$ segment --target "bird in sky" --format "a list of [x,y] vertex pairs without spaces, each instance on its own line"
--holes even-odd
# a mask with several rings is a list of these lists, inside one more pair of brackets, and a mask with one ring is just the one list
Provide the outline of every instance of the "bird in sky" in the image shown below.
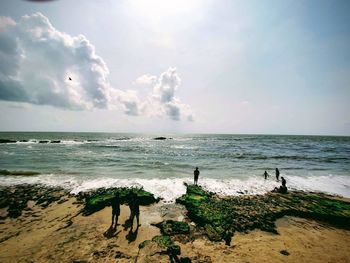
[[70,76],[69,78],[70,82],[72,80]]

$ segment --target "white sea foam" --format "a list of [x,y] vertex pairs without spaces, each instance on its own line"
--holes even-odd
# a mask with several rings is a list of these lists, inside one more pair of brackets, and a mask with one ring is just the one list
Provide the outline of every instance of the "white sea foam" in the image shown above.
[[[51,186],[60,186],[71,190],[71,193],[76,194],[80,192],[95,189],[101,187],[142,187],[156,196],[161,198],[166,202],[171,202],[185,193],[186,189],[184,183],[193,183],[192,178],[144,179],[139,178],[130,179],[126,179],[106,177],[91,179],[85,179],[72,175],[43,174],[36,176],[2,176],[0,185],[15,185],[25,183],[34,184],[38,183]],[[277,182],[271,178],[267,180],[257,176],[253,176],[247,179],[226,179],[200,178],[199,185],[208,190],[216,193],[222,196],[248,194],[263,194],[279,186],[281,182]],[[287,182],[287,186],[291,189],[322,192],[350,197],[350,177],[344,176],[331,176],[311,176],[307,177],[293,176],[286,177]]]
[[39,142],[36,140],[29,140],[27,141],[17,141],[16,144],[22,144],[20,145],[24,144],[26,145],[29,144],[34,144]]
[[89,143],[87,141],[83,141],[67,140],[62,140],[60,143],[67,145],[77,145]]

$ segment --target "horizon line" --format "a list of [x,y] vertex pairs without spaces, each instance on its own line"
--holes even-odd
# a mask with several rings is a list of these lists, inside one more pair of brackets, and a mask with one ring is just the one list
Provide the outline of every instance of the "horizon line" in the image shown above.
[[275,133],[226,133],[228,132],[221,133],[213,132],[199,133],[191,132],[187,133],[185,132],[181,133],[177,132],[135,132],[115,131],[111,132],[105,131],[12,131],[0,130],[0,133],[88,133],[111,134],[142,134],[157,135],[161,134],[170,135],[238,135],[261,136],[313,136],[318,137],[322,136],[329,137],[350,137],[350,135],[346,135],[324,134],[295,134],[279,133],[281,134]]

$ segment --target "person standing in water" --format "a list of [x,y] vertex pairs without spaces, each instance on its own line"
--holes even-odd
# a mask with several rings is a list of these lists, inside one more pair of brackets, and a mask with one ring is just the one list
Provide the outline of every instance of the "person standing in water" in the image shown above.
[[199,171],[197,166],[196,169],[194,171],[194,184],[197,185],[200,172]]
[[281,176],[282,182],[282,186],[285,187],[286,187],[286,181],[283,176],[282,178]]
[[280,173],[278,168],[276,168],[276,180],[279,181],[279,179]]
[[265,181],[269,175],[265,170],[264,175]]

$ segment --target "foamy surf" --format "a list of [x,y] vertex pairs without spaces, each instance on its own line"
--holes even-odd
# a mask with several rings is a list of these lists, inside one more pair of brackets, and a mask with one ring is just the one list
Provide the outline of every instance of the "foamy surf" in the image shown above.
[[[59,186],[70,190],[72,194],[91,190],[103,187],[107,188],[112,187],[141,187],[146,190],[161,198],[164,202],[173,202],[186,192],[186,188],[185,183],[189,184],[193,183],[193,178],[188,178],[144,179],[140,178],[126,179],[105,177],[92,179],[84,179],[69,175],[45,174],[29,177],[21,176],[12,177],[10,176],[2,176],[0,185],[16,185],[25,183],[30,184],[41,184],[51,186]],[[245,194],[253,195],[266,193],[272,190],[276,187],[280,186],[280,182],[278,182],[272,178],[265,180],[261,177],[255,176],[251,176],[249,179],[242,179],[235,178],[227,179],[200,178],[199,185],[208,190],[222,196],[233,196]],[[345,176],[336,176],[331,175],[327,176],[311,176],[307,177],[293,176],[286,176],[288,189],[322,192],[339,195],[346,197],[350,197],[350,178]]]

